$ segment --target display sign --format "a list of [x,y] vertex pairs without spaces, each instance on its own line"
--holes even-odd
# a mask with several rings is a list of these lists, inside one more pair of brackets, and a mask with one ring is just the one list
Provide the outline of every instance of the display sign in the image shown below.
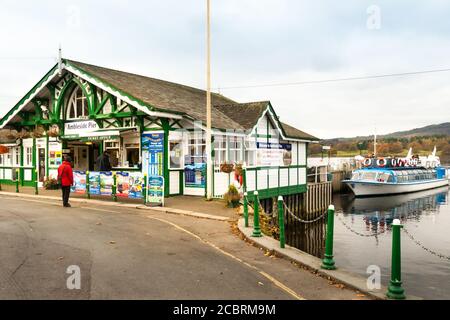
[[138,199],[143,198],[143,191],[144,179],[141,173],[137,172],[117,172],[116,176],[117,178],[117,196],[121,197],[125,197],[134,199]]
[[74,171],[73,174],[74,181],[74,185],[71,188],[71,192],[73,192],[79,194],[85,194],[86,192],[86,172],[84,171]]
[[186,165],[185,168],[185,185],[186,187],[197,188],[205,188],[206,186],[206,163],[194,163],[196,164]]
[[148,196],[147,200],[149,204],[153,204],[162,205],[164,204],[164,178],[160,176],[149,176],[148,181]]
[[101,194],[100,189],[100,172],[89,172],[89,193],[93,195],[99,195]]
[[147,133],[142,135],[142,150],[147,152],[148,174],[150,176],[163,176],[163,170],[164,148],[164,133]]
[[292,164],[292,144],[276,143],[269,143],[257,142],[257,166],[287,166]]
[[66,135],[71,135],[80,134],[80,132],[90,132],[98,130],[99,128],[96,122],[92,120],[87,120],[83,121],[65,122],[64,133]]
[[48,147],[49,151],[48,156],[49,166],[52,167],[59,167],[62,163],[63,159],[62,158],[62,144],[58,142],[50,141]]
[[112,189],[114,181],[114,180],[112,172],[102,172],[104,171],[100,172],[100,194],[103,195],[112,195]]

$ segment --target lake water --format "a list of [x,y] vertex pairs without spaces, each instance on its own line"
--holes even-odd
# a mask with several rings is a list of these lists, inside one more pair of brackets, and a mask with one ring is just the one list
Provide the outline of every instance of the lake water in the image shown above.
[[[335,195],[333,200],[338,215],[335,219],[335,230],[334,255],[337,266],[347,270],[367,276],[366,270],[369,265],[376,265],[380,267],[382,275],[382,284],[387,286],[390,278],[390,266],[392,241],[391,224],[393,219],[400,219],[405,228],[419,241],[426,247],[445,256],[450,256],[450,222],[449,187],[436,189],[403,195],[354,199],[352,195]],[[428,299],[450,299],[450,260],[439,258],[424,250],[416,244],[402,231],[401,241],[402,259],[402,275],[403,285],[406,293]],[[346,228],[340,219],[355,231],[364,234],[380,234],[372,237],[364,237],[354,234]]]

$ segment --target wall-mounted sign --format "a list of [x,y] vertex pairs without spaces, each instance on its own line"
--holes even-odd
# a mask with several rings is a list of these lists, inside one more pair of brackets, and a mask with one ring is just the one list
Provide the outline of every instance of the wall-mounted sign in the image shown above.
[[292,161],[292,144],[276,143],[269,143],[257,142],[257,166],[286,166],[291,165]]
[[49,165],[51,167],[57,167],[62,164],[62,144],[58,142],[50,141],[48,147],[49,151],[48,155]]
[[163,166],[164,144],[164,133],[151,133],[147,134],[142,134],[142,150],[147,152],[148,176],[163,176]]
[[71,135],[78,134],[81,132],[90,132],[98,130],[99,128],[96,122],[92,120],[88,120],[84,121],[80,121],[70,122],[65,123],[64,131],[64,135]]

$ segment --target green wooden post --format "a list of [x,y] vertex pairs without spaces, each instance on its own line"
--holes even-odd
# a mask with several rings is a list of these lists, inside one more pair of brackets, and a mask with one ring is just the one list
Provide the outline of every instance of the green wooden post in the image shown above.
[[400,234],[402,226],[399,219],[394,219],[392,226],[392,249],[391,272],[391,278],[387,293],[387,298],[399,300],[405,299],[404,289],[402,288],[401,273],[401,239]]
[[244,220],[246,229],[248,226],[249,228],[248,213],[248,199],[247,197],[248,195],[246,191],[244,194]]
[[90,172],[88,171],[86,171],[86,195],[89,200],[90,198]]
[[20,181],[19,174],[19,169],[15,169],[16,175],[15,183],[16,187],[16,193],[19,193],[19,185]]
[[117,181],[116,172],[113,172],[113,182],[112,191],[113,201],[117,202]]
[[334,214],[335,210],[334,205],[330,205],[328,209],[327,235],[326,236],[326,245],[324,258],[322,262],[321,268],[323,269],[332,270],[336,269],[335,262],[333,258],[333,245],[334,223]]
[[37,169],[35,169],[34,172],[35,179],[34,180],[35,194],[38,195],[38,188]]
[[279,220],[280,240],[280,248],[285,248],[285,231],[284,214],[283,197],[280,195],[278,198],[278,216]]
[[259,204],[258,191],[254,191],[254,228],[253,232],[252,237],[262,237],[259,220]]
[[144,184],[142,192],[143,194],[143,200],[145,206],[147,203],[147,189],[148,187],[147,174],[144,174]]

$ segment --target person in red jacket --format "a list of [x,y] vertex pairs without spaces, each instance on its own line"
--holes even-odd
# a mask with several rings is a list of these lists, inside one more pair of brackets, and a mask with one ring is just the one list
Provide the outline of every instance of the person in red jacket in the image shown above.
[[71,186],[72,186],[74,181],[73,176],[73,171],[71,165],[71,158],[68,156],[66,156],[65,159],[58,169],[58,179],[60,182],[62,190],[62,194],[63,206],[66,207],[72,207],[69,203],[70,192]]

